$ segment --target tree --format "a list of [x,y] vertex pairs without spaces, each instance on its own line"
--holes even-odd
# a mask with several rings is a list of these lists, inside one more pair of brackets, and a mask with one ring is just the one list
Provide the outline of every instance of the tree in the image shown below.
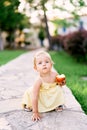
[[43,27],[40,27],[40,31],[39,32],[38,37],[40,40],[42,48],[44,46],[43,41],[45,37],[45,32]]
[[[83,0],[79,0],[77,1],[73,0],[69,0],[71,5],[73,6],[73,10],[69,10],[68,8],[65,8],[61,6],[61,7],[57,5],[54,5],[53,8],[56,9],[67,12],[69,15],[70,13],[70,15],[73,19],[73,21],[68,21],[66,18],[62,19],[58,19],[58,18],[54,20],[52,20],[53,23],[58,26],[58,25],[62,27],[69,27],[73,25],[74,26],[76,26],[77,22],[80,20],[80,16],[79,13],[83,7],[87,7],[87,5],[85,1]],[[63,6],[64,4],[65,6],[66,0],[63,2]]]
[[46,9],[47,10],[45,6],[45,4],[46,4],[48,0],[41,0],[36,2],[35,0],[25,0],[29,2],[30,7],[34,9],[34,11],[37,10],[42,10],[44,14],[43,19],[45,20],[43,20],[45,23],[45,28],[48,39],[50,47],[49,49],[51,49],[51,40],[49,31],[48,22],[47,23],[48,19],[47,21]]
[[0,0],[0,30],[3,31],[7,31],[9,33],[9,37],[8,38],[10,44],[13,40],[14,38],[14,33],[17,28],[21,29],[25,27],[27,24],[28,26],[28,19],[25,15],[18,12],[18,7],[20,3],[19,0]]
[[[68,13],[72,14],[72,17],[73,15],[75,19],[78,19],[79,17],[78,12],[77,14],[78,10],[80,10],[84,5],[85,7],[85,3],[84,0],[79,0],[77,1],[73,0],[69,0],[70,2],[75,8],[73,11],[70,11],[63,6],[60,7],[61,6],[56,5],[55,1],[56,3],[56,0],[48,0],[50,1],[46,0],[37,0],[39,1],[33,0],[25,0],[28,2],[31,9],[31,10],[36,11],[36,10],[43,11],[44,14],[43,17],[45,23],[45,27],[46,29],[47,35],[49,42],[49,44],[50,48],[48,49],[52,49],[51,38],[49,31],[48,22],[47,16],[46,13],[47,10],[46,5],[49,1],[50,3],[51,1],[53,9],[55,9],[55,8],[59,10],[68,12]],[[64,1],[64,0],[63,1],[64,4],[62,5],[64,5],[67,0]]]

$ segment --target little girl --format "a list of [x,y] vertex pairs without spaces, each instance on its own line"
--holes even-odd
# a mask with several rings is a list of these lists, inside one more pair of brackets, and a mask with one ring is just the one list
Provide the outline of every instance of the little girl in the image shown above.
[[56,81],[56,77],[58,74],[57,72],[53,71],[52,70],[53,61],[52,61],[51,57],[47,52],[43,51],[39,51],[39,53],[38,51],[34,57],[34,68],[39,74],[39,75],[36,80],[33,86],[34,87],[32,87],[25,91],[23,98],[22,104],[24,109],[31,110],[32,110],[33,114],[32,116],[32,120],[35,121],[40,120],[41,117],[39,113],[43,112],[47,112],[53,110],[63,110],[64,98],[63,91],[61,86],[64,85],[65,84],[63,81],[62,85],[58,84]]

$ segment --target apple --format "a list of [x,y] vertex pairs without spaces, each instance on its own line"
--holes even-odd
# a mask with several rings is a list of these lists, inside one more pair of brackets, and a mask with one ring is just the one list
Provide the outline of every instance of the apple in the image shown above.
[[59,75],[56,76],[56,81],[59,82],[63,82],[65,79],[65,75],[63,74]]

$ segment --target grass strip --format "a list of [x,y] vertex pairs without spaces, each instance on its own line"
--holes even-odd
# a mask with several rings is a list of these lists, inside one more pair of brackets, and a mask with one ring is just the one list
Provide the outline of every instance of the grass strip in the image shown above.
[[59,74],[65,73],[64,74],[66,75],[66,79],[67,85],[71,90],[78,101],[81,105],[82,108],[87,115],[87,80],[83,80],[82,78],[83,76],[87,76],[87,64],[77,63],[71,56],[66,53],[62,51],[60,52],[51,51],[48,53],[50,53],[55,64],[54,63],[54,68],[56,69]]
[[25,50],[2,50],[4,51],[0,51],[0,66],[5,64],[10,61],[14,59],[20,55],[26,52]]

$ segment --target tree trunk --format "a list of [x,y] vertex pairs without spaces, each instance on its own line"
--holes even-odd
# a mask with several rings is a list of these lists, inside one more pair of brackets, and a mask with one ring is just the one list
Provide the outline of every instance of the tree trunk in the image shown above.
[[47,36],[49,44],[49,50],[52,50],[51,37],[49,31],[48,23],[47,22],[47,18],[45,8],[43,5],[44,16],[45,24],[46,24],[46,28]]

